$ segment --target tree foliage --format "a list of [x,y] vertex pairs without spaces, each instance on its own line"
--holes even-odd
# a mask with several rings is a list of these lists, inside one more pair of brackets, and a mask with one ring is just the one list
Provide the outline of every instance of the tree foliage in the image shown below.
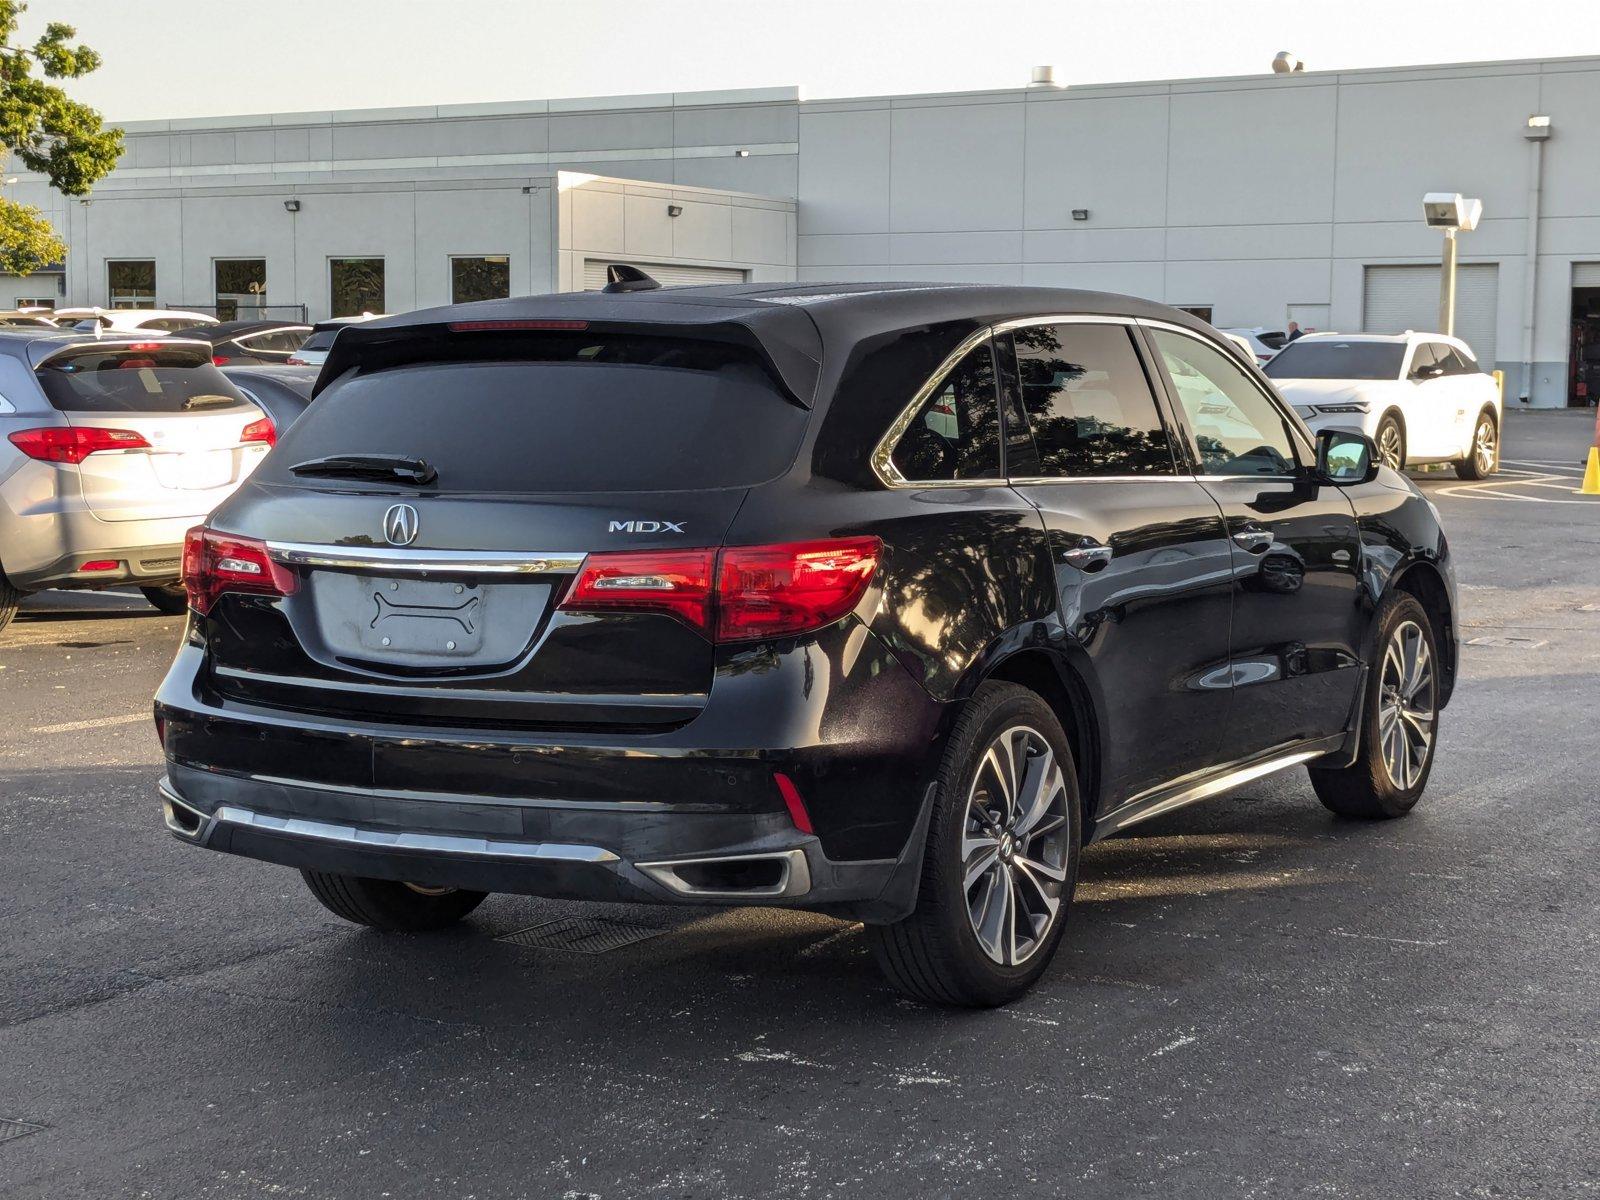
[[[99,68],[101,57],[86,45],[71,45],[77,30],[61,22],[51,22],[31,45],[19,44],[19,26],[27,5],[19,0],[0,0],[0,148],[32,171],[45,175],[55,188],[68,196],[81,196],[114,168],[123,148],[122,130],[104,127],[99,112],[71,98],[52,80],[80,78]],[[65,245],[39,209],[0,198],[0,270],[20,275],[65,257]]]

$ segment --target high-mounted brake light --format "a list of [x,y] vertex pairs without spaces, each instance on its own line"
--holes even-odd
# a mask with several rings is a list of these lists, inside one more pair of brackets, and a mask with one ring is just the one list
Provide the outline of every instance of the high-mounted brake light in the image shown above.
[[240,439],[242,443],[261,443],[270,447],[276,444],[276,428],[270,416],[263,417],[246,425],[242,430]]
[[68,427],[44,427],[15,431],[8,435],[10,441],[29,457],[41,461],[77,465],[93,453],[150,447],[148,441],[138,432],[126,429],[72,426]]
[[554,320],[506,319],[451,322],[447,327],[452,332],[507,331],[528,330],[582,331],[588,329],[588,322],[581,320]]
[[191,608],[203,615],[210,612],[219,597],[226,593],[242,593],[281,597],[291,595],[298,589],[298,579],[289,568],[272,560],[264,542],[221,533],[201,526],[187,531],[183,554],[182,575]]
[[140,342],[132,343],[127,347],[131,351],[153,351],[161,349],[161,342],[151,341],[149,342]]
[[882,544],[875,536],[782,544],[687,550],[599,553],[590,555],[560,608],[570,612],[657,612],[674,616],[719,643],[792,636],[818,629],[843,618],[859,604],[877,570]]

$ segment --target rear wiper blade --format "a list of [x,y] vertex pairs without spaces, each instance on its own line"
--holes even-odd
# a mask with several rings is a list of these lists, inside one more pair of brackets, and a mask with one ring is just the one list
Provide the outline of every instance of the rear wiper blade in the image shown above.
[[394,455],[337,454],[309,460],[291,466],[288,470],[298,475],[400,480],[419,485],[429,484],[437,479],[437,470],[424,459]]

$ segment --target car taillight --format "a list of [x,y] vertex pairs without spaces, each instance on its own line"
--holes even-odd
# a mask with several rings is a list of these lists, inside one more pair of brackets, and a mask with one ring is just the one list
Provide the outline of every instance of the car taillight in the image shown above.
[[292,355],[286,359],[286,365],[299,366],[305,366],[312,365],[308,361],[296,356]]
[[635,552],[605,552],[588,555],[580,574],[559,607],[567,611],[650,611],[670,614],[703,633],[710,633],[714,550],[698,549],[679,551]]
[[241,443],[263,443],[269,447],[275,445],[276,439],[276,431],[274,423],[270,417],[265,416],[246,425],[241,434]]
[[222,594],[231,592],[283,597],[297,591],[298,581],[292,570],[270,559],[264,542],[221,533],[200,526],[187,531],[183,554],[182,575],[191,608],[202,614],[208,613]]
[[718,558],[716,641],[723,642],[792,635],[829,625],[854,610],[876,573],[882,544],[876,536],[725,549]]
[[636,611],[668,613],[720,643],[796,635],[827,626],[854,610],[875,575],[882,543],[874,536],[783,544],[675,551],[609,552],[591,554],[560,608],[570,612]]
[[220,355],[212,355],[212,362],[214,366],[221,367],[227,365],[231,360],[230,356]]
[[47,427],[19,430],[8,435],[10,441],[29,457],[37,460],[57,463],[80,464],[92,453],[150,447],[148,441],[136,431],[124,429],[73,426],[69,427]]

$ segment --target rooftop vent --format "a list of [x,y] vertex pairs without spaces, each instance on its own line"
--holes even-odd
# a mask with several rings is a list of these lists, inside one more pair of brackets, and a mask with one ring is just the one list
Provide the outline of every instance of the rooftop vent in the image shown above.
[[1039,89],[1055,89],[1062,86],[1055,80],[1055,68],[1051,65],[1033,67],[1029,87]]
[[1284,74],[1301,73],[1305,71],[1305,63],[1292,52],[1284,50],[1277,53],[1272,62],[1273,73]]

